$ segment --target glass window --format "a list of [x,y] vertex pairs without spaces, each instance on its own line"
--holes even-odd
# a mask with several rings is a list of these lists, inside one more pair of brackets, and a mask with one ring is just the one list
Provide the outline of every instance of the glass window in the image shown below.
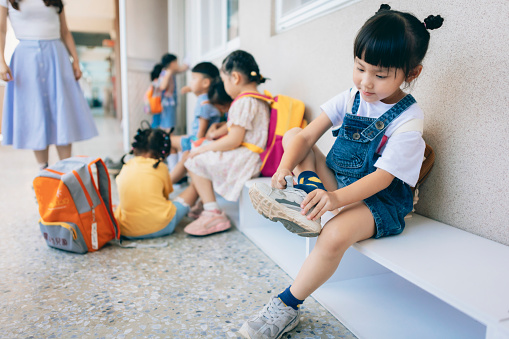
[[356,2],[361,0],[276,0],[276,31],[279,32],[311,20],[320,16],[325,15]]
[[238,39],[239,31],[238,11],[239,5],[239,0],[198,0],[198,10],[200,19],[200,55],[209,57],[212,55],[219,54],[229,48],[230,42]]
[[227,9],[227,40],[230,41],[238,37],[239,31],[238,16],[238,12],[239,0],[228,0]]

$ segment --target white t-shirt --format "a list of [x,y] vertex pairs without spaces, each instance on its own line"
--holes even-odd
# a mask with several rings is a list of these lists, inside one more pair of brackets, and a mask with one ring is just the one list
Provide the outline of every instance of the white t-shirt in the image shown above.
[[[391,122],[385,131],[385,136],[388,138],[386,143],[380,151],[381,157],[375,162],[375,167],[383,169],[413,187],[416,185],[423,160],[425,147],[425,143],[420,132],[416,131],[412,131],[400,133],[391,138],[394,131],[403,124],[412,119],[424,119],[423,112],[415,102],[397,118]],[[343,121],[351,95],[351,90],[346,90],[329,100],[321,106],[322,111],[326,113],[334,127],[340,127]],[[395,105],[393,104],[386,104],[380,101],[372,103],[368,103],[360,97],[360,102],[357,115],[365,117],[378,118]]]
[[19,2],[19,11],[13,8],[8,0],[0,0],[0,6],[8,8],[8,13],[16,38],[20,40],[51,40],[60,38],[60,21],[57,7],[53,6],[47,7],[42,0],[23,0]]

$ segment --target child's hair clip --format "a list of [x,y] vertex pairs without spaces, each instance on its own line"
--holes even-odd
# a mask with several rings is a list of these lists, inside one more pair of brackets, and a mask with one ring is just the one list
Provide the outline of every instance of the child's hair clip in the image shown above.
[[249,74],[252,76],[256,76],[258,74],[254,71],[253,71]]

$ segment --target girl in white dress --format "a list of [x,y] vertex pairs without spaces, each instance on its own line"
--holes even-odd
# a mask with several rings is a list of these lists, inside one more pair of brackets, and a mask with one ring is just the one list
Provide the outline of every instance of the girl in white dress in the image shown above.
[[226,92],[233,98],[239,98],[233,102],[229,111],[227,125],[229,129],[228,135],[211,143],[198,148],[192,151],[185,165],[192,180],[192,184],[196,189],[204,204],[204,210],[198,219],[191,223],[185,228],[185,232],[194,235],[206,235],[230,229],[231,224],[224,212],[220,210],[215,198],[214,191],[230,201],[237,200],[244,184],[248,180],[259,175],[261,164],[260,155],[254,150],[266,148],[269,120],[269,106],[266,101],[246,96],[239,97],[245,92],[258,93],[257,86],[267,80],[261,76],[257,63],[252,55],[244,51],[238,50],[233,52],[223,61],[221,75]]

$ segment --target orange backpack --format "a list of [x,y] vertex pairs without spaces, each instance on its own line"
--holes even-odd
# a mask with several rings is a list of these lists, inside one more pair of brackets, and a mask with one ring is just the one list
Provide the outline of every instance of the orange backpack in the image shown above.
[[261,149],[257,146],[245,142],[241,144],[254,152],[259,153],[262,162],[261,169],[261,175],[267,177],[271,177],[276,171],[281,161],[283,153],[282,139],[284,134],[289,130],[295,127],[299,127],[303,128],[308,124],[304,117],[305,106],[302,101],[283,95],[272,96],[270,92],[266,91],[262,94],[253,92],[248,92],[240,94],[234,101],[246,96],[266,101],[271,107],[267,144],[265,149]]
[[95,251],[101,248],[109,241],[115,239],[120,240],[120,231],[112,210],[110,178],[106,167],[102,160],[89,157],[82,157],[78,156],[62,160],[52,166],[40,171],[33,184],[39,207],[40,216],[39,225],[44,238],[49,246],[63,250],[82,254]]
[[144,110],[146,114],[157,114],[161,113],[163,109],[162,104],[161,92],[159,90],[155,90],[153,85],[150,85],[145,94],[144,101]]

